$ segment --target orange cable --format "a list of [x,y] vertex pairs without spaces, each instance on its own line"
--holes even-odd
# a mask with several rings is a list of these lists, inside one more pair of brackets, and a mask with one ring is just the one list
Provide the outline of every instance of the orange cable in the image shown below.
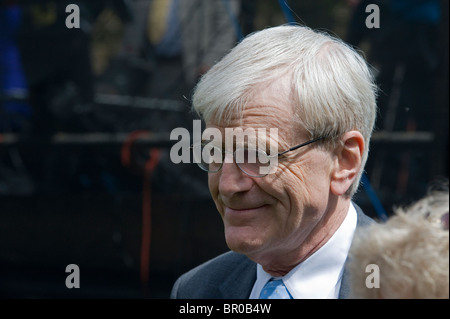
[[[143,180],[142,209],[142,234],[141,241],[140,264],[140,278],[144,294],[147,295],[148,293],[149,267],[150,261],[151,231],[151,202],[152,198],[151,193],[151,181],[152,175],[159,161],[160,155],[159,149],[155,148],[152,148],[149,153],[150,157],[146,162],[144,167]],[[150,134],[150,132],[145,130],[138,130],[130,133],[123,144],[121,151],[121,162],[126,167],[131,168],[131,148],[134,142],[141,136]]]
[[145,170],[143,178],[143,188],[142,211],[142,228],[141,251],[140,273],[141,279],[141,283],[143,288],[144,294],[148,294],[149,269],[150,259],[151,235],[151,203],[152,199],[151,184],[152,175],[159,161],[159,149],[155,148],[150,150],[150,157],[145,164]]

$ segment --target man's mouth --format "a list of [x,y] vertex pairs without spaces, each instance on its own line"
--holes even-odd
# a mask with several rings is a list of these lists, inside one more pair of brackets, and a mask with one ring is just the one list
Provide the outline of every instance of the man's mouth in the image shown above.
[[225,214],[242,214],[256,212],[268,206],[267,204],[262,204],[264,205],[246,206],[234,206],[233,208],[226,206],[225,209]]

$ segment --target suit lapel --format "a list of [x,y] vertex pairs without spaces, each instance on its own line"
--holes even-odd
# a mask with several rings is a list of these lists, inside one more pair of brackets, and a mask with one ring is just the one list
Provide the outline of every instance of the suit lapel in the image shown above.
[[224,299],[248,299],[250,295],[251,291],[256,280],[256,264],[245,256],[240,254],[240,257],[237,261],[235,269],[220,286],[219,289],[221,294]]
[[[341,285],[339,293],[339,299],[346,299],[350,297],[351,287],[350,278],[350,274],[349,274],[346,266],[348,261],[348,257],[347,260],[345,264],[344,271],[342,277]],[[357,213],[357,228],[363,227],[367,226],[371,224],[375,221],[363,213],[363,212],[360,207],[353,203]]]

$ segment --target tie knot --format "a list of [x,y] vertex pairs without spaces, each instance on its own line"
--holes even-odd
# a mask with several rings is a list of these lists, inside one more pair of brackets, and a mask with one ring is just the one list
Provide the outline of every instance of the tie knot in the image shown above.
[[283,282],[282,279],[270,279],[263,288],[260,295],[260,299],[293,299]]

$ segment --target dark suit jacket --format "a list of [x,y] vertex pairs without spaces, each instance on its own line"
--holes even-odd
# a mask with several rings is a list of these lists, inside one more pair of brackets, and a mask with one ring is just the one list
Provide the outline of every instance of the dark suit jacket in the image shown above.
[[[250,260],[244,255],[230,251],[219,256],[202,264],[182,275],[174,284],[171,294],[171,299],[248,299],[256,279],[256,263]],[[343,275],[339,296],[340,299],[349,298],[350,289],[349,274],[345,268]],[[357,213],[357,228],[366,226],[374,222],[371,218],[364,214],[358,206],[354,203]]]

